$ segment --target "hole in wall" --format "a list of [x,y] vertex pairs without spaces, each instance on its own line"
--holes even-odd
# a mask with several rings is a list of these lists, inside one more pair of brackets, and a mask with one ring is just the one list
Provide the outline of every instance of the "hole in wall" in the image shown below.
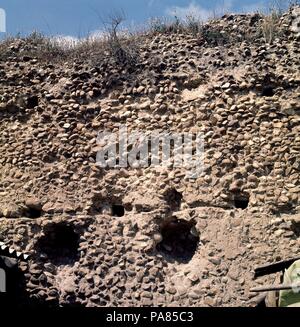
[[137,204],[135,207],[137,213],[149,212],[153,211],[153,208],[150,206],[143,204],[144,205],[140,204]]
[[89,209],[89,214],[93,215],[95,214],[99,214],[103,213],[103,205],[105,205],[104,201],[103,200],[103,196],[102,198],[101,194],[94,194],[91,200],[91,207]]
[[74,263],[79,257],[78,249],[79,245],[79,235],[74,230],[72,226],[67,225],[64,223],[60,223],[58,224],[52,224],[46,227],[44,232],[44,236],[39,239],[36,246],[38,252],[46,255],[49,261],[57,265],[65,265]]
[[194,255],[197,249],[200,240],[199,235],[195,228],[195,223],[181,219],[173,218],[173,219],[163,224],[161,228],[162,241],[157,244],[156,248],[159,252],[164,254],[168,260],[174,260],[178,261],[182,263],[186,263],[190,261]]
[[261,96],[268,97],[273,97],[275,93],[274,88],[271,86],[266,86],[262,89]]
[[112,216],[119,217],[125,216],[124,215],[125,213],[125,209],[123,205],[115,204],[113,205],[112,206]]
[[133,208],[132,204],[128,203],[130,204],[125,204],[124,207],[126,211],[132,211],[133,209]]
[[5,276],[5,292],[0,292],[0,305],[2,309],[6,307],[15,307],[19,308],[30,307],[35,307],[43,305],[41,302],[30,297],[30,295],[26,289],[26,279],[23,271],[20,270],[16,260],[4,256],[0,256],[0,268],[2,273],[1,277]]
[[175,188],[170,188],[172,189],[167,190],[165,194],[164,195],[165,200],[168,204],[169,205],[171,210],[174,211],[176,211],[180,209],[182,198],[182,193],[178,192]]
[[26,217],[29,218],[33,219],[40,218],[42,215],[43,214],[42,209],[34,208],[30,208],[32,207],[28,208],[25,214]]
[[243,210],[247,208],[249,204],[249,195],[245,194],[235,194],[234,197],[234,207],[238,209],[242,209]]
[[36,96],[31,96],[27,98],[27,108],[31,109],[37,106],[38,106],[39,100],[38,102],[38,97]]
[[63,155],[65,158],[70,159],[72,157],[72,153],[66,152],[64,152]]
[[291,229],[294,233],[296,237],[300,237],[300,221],[298,221],[292,220]]

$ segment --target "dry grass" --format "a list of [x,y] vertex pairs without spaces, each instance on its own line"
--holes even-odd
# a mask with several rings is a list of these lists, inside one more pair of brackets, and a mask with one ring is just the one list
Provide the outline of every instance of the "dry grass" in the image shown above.
[[15,57],[22,58],[26,57],[31,58],[36,58],[42,62],[54,63],[58,63],[70,61],[89,61],[94,64],[101,63],[105,59],[113,61],[119,65],[131,65],[138,60],[139,36],[125,34],[119,35],[112,39],[109,34],[104,34],[103,37],[88,37],[84,39],[76,40],[65,39],[60,37],[50,38],[35,32],[24,38],[18,37],[8,38],[0,42],[0,60],[4,61],[11,57]]
[[185,34],[191,34],[196,36],[202,31],[203,22],[191,15],[188,15],[185,20],[180,20],[176,15],[174,19],[160,18],[154,18],[150,20],[148,29],[150,33],[154,35],[163,34],[172,34],[176,33]]
[[270,14],[264,17],[261,27],[265,42],[269,44],[271,44],[274,40],[276,38],[280,36],[280,28],[279,24],[280,20],[280,16],[279,13],[274,11]]
[[300,4],[300,0],[288,0],[290,1],[282,0],[273,0],[269,2],[269,6],[266,14],[261,13],[264,17],[263,21],[260,27],[263,36],[266,43],[271,44],[276,38],[280,38],[283,34],[283,30],[280,26],[280,20],[284,12],[287,7],[291,8],[292,7]]
[[[120,26],[124,19],[123,14],[115,14],[110,17],[105,29],[105,31],[101,37],[88,37],[84,39],[77,40],[67,39],[57,37],[53,38],[46,37],[39,33],[35,32],[24,38],[19,37],[9,38],[0,42],[0,60],[4,61],[9,57],[23,57],[36,58],[42,61],[54,63],[58,62],[75,61],[90,61],[94,65],[103,62],[103,60],[108,60],[119,66],[135,66],[139,61],[140,48],[143,43],[143,38],[149,36],[165,34],[169,35],[176,33],[191,35],[198,39],[201,44],[213,46],[228,44],[233,44],[243,40],[239,39],[235,39],[233,34],[230,34],[218,29],[214,24],[205,24],[200,20],[192,15],[188,16],[184,19],[180,19],[175,16],[174,19],[160,18],[153,19],[143,32],[136,31],[131,33],[120,30]],[[250,34],[246,30],[244,34],[244,40],[249,41],[255,40],[263,37],[266,43],[271,43],[278,37],[282,36],[282,31],[280,27],[280,20],[282,12],[280,0],[273,0],[275,1],[268,14],[261,14],[262,18],[255,35]]]

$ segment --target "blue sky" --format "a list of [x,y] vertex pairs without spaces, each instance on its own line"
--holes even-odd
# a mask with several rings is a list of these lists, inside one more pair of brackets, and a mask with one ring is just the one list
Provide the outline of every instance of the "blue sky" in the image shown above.
[[[48,35],[61,35],[77,37],[83,37],[95,31],[103,30],[103,22],[113,11],[121,9],[126,13],[126,26],[137,27],[142,25],[152,17],[160,17],[162,16],[173,17],[175,12],[177,16],[184,17],[188,14],[193,14],[202,18],[205,20],[213,14],[213,9],[217,12],[227,11],[228,12],[244,12],[255,11],[256,8],[264,8],[270,0],[160,0],[65,0],[0,0],[0,8],[4,9],[6,16],[6,35],[14,35],[18,33],[27,34],[35,30],[37,30]],[[3,26],[3,11],[0,10],[0,31],[1,29],[1,18]],[[285,4],[288,0],[277,0]],[[0,33],[3,38],[5,33]]]

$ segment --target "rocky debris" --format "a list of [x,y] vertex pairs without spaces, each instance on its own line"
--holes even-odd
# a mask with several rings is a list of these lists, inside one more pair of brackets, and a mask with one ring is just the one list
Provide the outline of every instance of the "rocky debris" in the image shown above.
[[[298,9],[292,9],[278,19],[272,40],[267,43],[262,29],[263,17],[259,15],[226,15],[221,19],[208,22],[199,36],[186,33],[145,34],[136,66],[116,66],[108,56],[97,62],[75,60],[45,61],[37,55],[36,46],[22,39],[16,40],[0,51],[0,142],[1,146],[0,173],[0,239],[18,250],[33,253],[30,262],[23,269],[30,298],[52,305],[114,306],[139,305],[246,306],[255,305],[255,298],[248,291],[254,284],[252,273],[254,266],[288,257],[299,249],[299,195],[300,108],[299,36],[296,30]],[[183,133],[187,132],[202,133],[204,138],[204,165],[202,173],[194,179],[189,179],[183,167],[177,167],[170,161],[164,166],[103,169],[96,164],[96,153],[105,145],[96,141],[99,131],[117,132],[120,124],[126,124],[128,131]],[[170,221],[185,222],[171,234]],[[268,276],[257,282],[271,282]]]

